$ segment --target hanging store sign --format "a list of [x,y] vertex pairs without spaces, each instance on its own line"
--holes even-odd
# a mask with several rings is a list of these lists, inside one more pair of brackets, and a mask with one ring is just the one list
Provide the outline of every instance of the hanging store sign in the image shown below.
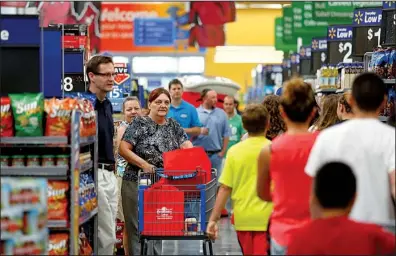
[[336,26],[328,26],[327,46],[328,50],[327,48],[328,63],[332,65],[336,65],[341,62],[347,63],[351,63],[353,61],[352,56],[352,40],[353,30],[352,26],[346,25],[338,25]]
[[355,9],[354,13],[353,22],[354,29],[353,27],[352,48],[352,54],[355,56],[363,56],[367,52],[373,52],[376,48],[380,47],[381,28],[382,18],[382,8],[362,8],[360,9]]

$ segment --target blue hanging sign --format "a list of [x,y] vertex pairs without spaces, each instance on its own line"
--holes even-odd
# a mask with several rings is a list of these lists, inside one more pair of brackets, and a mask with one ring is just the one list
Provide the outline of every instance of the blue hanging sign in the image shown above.
[[314,52],[323,51],[327,50],[327,39],[325,38],[313,38],[311,44],[311,51]]
[[134,44],[137,46],[172,46],[175,44],[176,34],[176,28],[174,19],[164,18],[135,18],[134,21]]
[[388,10],[395,10],[396,8],[396,1],[383,1],[383,5],[382,8]]
[[373,8],[365,9],[367,8],[363,8],[359,9],[355,9],[354,11],[353,18],[353,25],[356,26],[368,26],[366,25],[373,26],[380,26],[382,21],[382,9],[380,8]]
[[327,40],[330,41],[351,41],[353,33],[352,26],[338,25],[340,26],[328,26],[328,33]]
[[21,46],[39,47],[40,43],[41,33],[39,23],[39,19],[38,15],[0,15],[0,45]]

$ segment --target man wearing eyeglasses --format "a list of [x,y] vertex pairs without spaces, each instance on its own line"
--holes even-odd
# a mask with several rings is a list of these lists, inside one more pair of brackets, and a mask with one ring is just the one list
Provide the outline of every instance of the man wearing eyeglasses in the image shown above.
[[115,166],[115,162],[113,150],[113,145],[114,127],[112,114],[113,110],[111,103],[106,96],[108,92],[112,91],[115,77],[114,64],[111,57],[105,56],[93,56],[86,65],[86,72],[89,83],[89,88],[88,93],[96,94],[95,109],[97,111],[98,131],[98,170],[97,174],[98,186],[98,255],[113,255],[114,251],[114,245],[116,241],[115,230],[116,216],[118,204],[117,187],[117,181],[114,172]]

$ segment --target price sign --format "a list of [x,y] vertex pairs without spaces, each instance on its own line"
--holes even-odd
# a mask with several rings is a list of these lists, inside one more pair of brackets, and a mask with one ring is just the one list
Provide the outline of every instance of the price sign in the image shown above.
[[314,72],[312,72],[311,59],[311,47],[307,46],[302,46],[301,48],[300,46],[299,57],[300,61],[299,66],[299,70],[301,75],[310,75]]
[[65,74],[63,81],[63,82],[61,85],[61,90],[65,92],[85,92],[86,90],[86,84],[83,73],[78,73],[76,74]]
[[123,98],[123,91],[121,87],[117,85],[114,85],[113,88],[114,89],[110,92],[109,93],[108,97],[111,99]]
[[327,49],[328,63],[332,65],[336,65],[341,62],[348,63],[353,62],[352,55],[352,40],[353,30],[352,26],[346,25],[339,25],[335,26],[328,26],[327,45]]
[[381,31],[381,38],[380,40],[381,46],[385,47],[396,46],[396,1],[384,1],[383,4],[382,16]]
[[313,74],[315,74],[317,70],[321,68],[322,66],[323,65],[328,64],[327,51],[327,38],[313,38],[311,44],[311,50],[312,58],[311,56],[312,62],[312,70]]
[[380,47],[381,27],[382,15],[382,8],[360,8],[354,10],[353,23],[352,48],[352,54],[355,56],[363,56],[367,52],[371,52],[376,48]]

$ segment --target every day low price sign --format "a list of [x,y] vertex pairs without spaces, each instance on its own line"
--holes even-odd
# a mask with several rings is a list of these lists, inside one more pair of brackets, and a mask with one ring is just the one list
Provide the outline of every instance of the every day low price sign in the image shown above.
[[313,4],[313,19],[317,21],[326,21],[330,24],[350,24],[353,18],[353,13],[355,8],[372,7],[378,7],[382,6],[382,1],[315,1]]
[[328,29],[327,44],[328,52],[327,57],[328,55],[329,64],[336,65],[341,62],[350,63],[353,61],[352,56],[352,39],[353,31],[352,26],[346,26],[340,25],[338,26],[329,26]]
[[354,13],[353,22],[353,38],[352,51],[353,55],[358,56],[363,56],[367,52],[372,52],[375,48],[380,47],[381,28],[382,16],[382,8],[362,8],[358,9],[355,9]]

